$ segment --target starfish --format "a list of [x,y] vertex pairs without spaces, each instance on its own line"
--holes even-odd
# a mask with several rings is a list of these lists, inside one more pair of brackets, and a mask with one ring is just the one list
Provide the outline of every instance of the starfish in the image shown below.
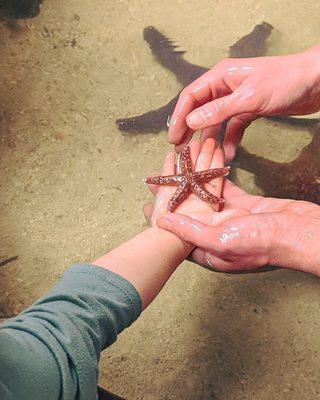
[[146,179],[145,183],[159,185],[177,185],[178,188],[170,200],[168,206],[168,211],[173,212],[187,197],[191,192],[202,200],[212,204],[223,204],[225,200],[212,194],[203,187],[204,184],[216,178],[225,176],[229,173],[230,167],[209,169],[203,171],[195,172],[192,167],[191,155],[189,146],[184,146],[179,155],[180,159],[181,173],[174,175],[150,177]]
[[[207,68],[193,64],[184,59],[185,52],[180,50],[176,50],[177,46],[169,39],[154,27],[150,26],[144,29],[143,34],[144,39],[148,43],[154,57],[157,62],[174,74],[179,83],[184,87],[188,85],[209,70]],[[165,105],[157,109],[149,111],[143,114],[127,118],[117,120],[116,122],[120,131],[125,132],[150,133],[158,133],[163,130],[167,129],[167,124],[168,118],[172,114],[179,97],[179,94]],[[266,22],[256,25],[250,33],[242,37],[233,45],[229,49],[228,55],[233,58],[243,58],[263,56],[266,51],[266,41],[273,29],[272,25]],[[319,119],[298,118],[275,116],[267,118],[286,124],[304,127],[308,127],[318,123]]]

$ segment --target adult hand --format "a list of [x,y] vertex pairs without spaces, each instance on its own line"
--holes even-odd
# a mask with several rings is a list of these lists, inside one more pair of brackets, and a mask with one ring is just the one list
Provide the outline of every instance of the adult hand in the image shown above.
[[174,144],[181,145],[189,142],[195,130],[202,129],[202,138],[212,137],[216,138],[224,121],[228,121],[225,138],[223,146],[226,153],[226,158],[228,162],[233,158],[237,146],[241,140],[245,130],[253,120],[260,117],[280,114],[291,115],[300,115],[313,113],[320,109],[320,46],[299,54],[285,56],[252,58],[246,59],[224,59],[206,73],[200,77],[182,91],[170,121],[169,134],[169,141]]
[[158,226],[170,231],[196,247],[192,254],[193,260],[201,265],[228,272],[235,272],[252,270],[268,264],[276,266],[295,269],[320,275],[320,258],[319,254],[320,242],[320,206],[303,201],[288,200],[249,195],[227,180],[224,187],[225,210],[220,213],[209,213],[207,220],[211,218],[211,223],[203,223],[189,217],[172,213],[157,217]]

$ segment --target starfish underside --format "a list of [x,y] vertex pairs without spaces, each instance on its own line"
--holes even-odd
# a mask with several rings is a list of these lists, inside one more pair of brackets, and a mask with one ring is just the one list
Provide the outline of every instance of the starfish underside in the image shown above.
[[190,193],[194,194],[202,200],[212,204],[223,204],[225,200],[212,194],[203,187],[204,184],[209,182],[213,179],[226,176],[229,173],[230,167],[209,169],[207,170],[195,172],[192,167],[190,150],[189,146],[185,146],[181,151],[180,155],[181,169],[181,173],[174,175],[150,177],[146,179],[146,183],[158,185],[174,185],[179,186],[170,200],[168,206],[168,211],[172,212],[185,200]]

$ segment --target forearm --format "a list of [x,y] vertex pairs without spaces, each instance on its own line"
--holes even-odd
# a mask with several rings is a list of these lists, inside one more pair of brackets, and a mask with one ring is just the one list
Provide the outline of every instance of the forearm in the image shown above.
[[136,289],[140,295],[143,309],[147,307],[156,296],[179,264],[188,256],[192,249],[191,245],[185,243],[180,239],[171,233],[155,227],[147,229],[141,233],[95,261],[94,264],[105,268],[118,274],[130,282]]
[[135,320],[141,312],[141,303],[139,295],[133,286],[117,274],[92,265],[79,265],[68,270],[52,290],[15,318],[9,320],[0,326],[0,399],[12,399],[39,400],[44,398],[52,400],[82,399],[87,400],[96,399],[96,390],[100,352],[115,341],[118,334]]
[[[16,398],[35,399],[43,397],[44,388],[51,386],[49,399],[68,399],[77,396],[81,399],[96,399],[97,368],[100,352],[115,341],[119,333],[136,319],[141,311],[141,301],[144,308],[153,300],[175,269],[188,255],[192,248],[171,233],[155,228],[150,228],[120,246],[95,262],[97,266],[85,265],[75,267],[66,272],[61,281],[45,296],[17,317],[2,325],[0,329],[0,347],[2,351],[0,369],[0,397],[6,399]],[[34,376],[41,381],[42,385],[35,385]]]

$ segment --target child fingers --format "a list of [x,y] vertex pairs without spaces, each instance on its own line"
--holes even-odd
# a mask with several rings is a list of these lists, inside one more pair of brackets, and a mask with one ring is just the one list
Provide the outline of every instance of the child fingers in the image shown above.
[[175,173],[175,156],[173,151],[171,151],[166,154],[165,159],[163,165],[162,171],[162,175],[171,175]]
[[[168,203],[174,192],[176,188],[172,186],[158,186],[155,205],[153,214],[152,221],[155,221],[158,215],[167,211]],[[163,164],[162,175],[164,176],[169,175],[173,175],[175,172],[175,156],[173,151],[170,151],[166,156]]]
[[204,129],[201,132],[201,136],[200,140],[202,144],[204,143],[206,139],[211,138],[213,138],[217,140],[220,133],[221,132],[222,124],[217,124],[219,125],[214,125]]
[[195,170],[197,171],[201,171],[209,169],[212,161],[212,158],[214,154],[216,147],[216,140],[212,138],[209,138],[204,141],[199,155],[196,163]]
[[211,163],[210,168],[223,168],[225,165],[225,156],[223,148],[220,147],[220,144],[216,149],[213,155]]
[[[150,191],[153,195],[154,196],[156,197],[158,190],[159,186],[157,185],[146,183],[147,186]],[[153,174],[148,177],[154,177],[160,175],[158,174]]]
[[200,152],[200,141],[198,140],[194,140],[189,144],[191,157],[192,164],[193,168],[196,164],[196,162]]
[[144,215],[147,223],[150,227],[152,223],[152,215],[154,210],[154,206],[153,203],[148,203],[144,205],[143,210]]
[[[218,147],[220,148],[217,148],[213,156],[210,168],[222,168],[224,167],[225,159],[224,152],[223,148]],[[220,197],[222,191],[222,187],[224,179],[224,177],[220,177],[210,182],[214,187],[214,194],[219,197]]]

